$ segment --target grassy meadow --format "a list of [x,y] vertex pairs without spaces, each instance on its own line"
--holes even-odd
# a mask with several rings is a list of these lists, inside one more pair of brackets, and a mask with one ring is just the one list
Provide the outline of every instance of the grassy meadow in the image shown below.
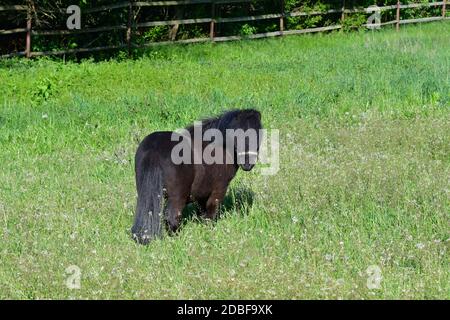
[[[372,32],[322,34],[217,44],[205,44],[156,48],[135,59],[79,63],[47,60],[0,60],[0,299],[192,299],[273,299],[450,299],[449,245],[450,239],[450,23],[437,23]],[[230,108],[259,108],[265,128],[280,130],[280,170],[275,176],[262,176],[257,170],[247,173],[240,170],[229,191],[228,204],[217,223],[204,223],[193,217],[186,219],[180,233],[141,247],[132,241],[129,234],[136,200],[133,157],[139,140],[154,130],[172,130]],[[70,265],[79,267],[81,275],[80,289],[67,288]]]

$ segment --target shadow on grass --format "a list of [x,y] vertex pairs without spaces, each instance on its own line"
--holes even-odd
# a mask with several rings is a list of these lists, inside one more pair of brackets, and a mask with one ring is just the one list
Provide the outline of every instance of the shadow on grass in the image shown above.
[[[246,215],[253,204],[254,200],[254,192],[247,188],[240,187],[238,188],[230,188],[221,205],[219,211],[218,220],[226,214],[230,214],[237,213],[242,215]],[[184,209],[182,215],[183,224],[189,221],[193,221],[199,223],[203,222],[200,216],[200,210],[199,206],[195,203],[189,203]]]

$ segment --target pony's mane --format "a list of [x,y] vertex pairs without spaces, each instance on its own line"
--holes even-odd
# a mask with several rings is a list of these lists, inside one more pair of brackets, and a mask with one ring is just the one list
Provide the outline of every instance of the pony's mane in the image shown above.
[[[260,114],[258,110],[252,109],[244,109],[242,110],[237,109],[233,110],[227,111],[218,116],[214,117],[208,118],[201,120],[202,127],[202,131],[205,131],[209,129],[217,129],[224,133],[227,128],[229,127],[233,120],[242,115],[244,115],[247,117],[254,117],[259,120],[260,118]],[[192,135],[194,129],[194,125],[192,125],[186,128]]]

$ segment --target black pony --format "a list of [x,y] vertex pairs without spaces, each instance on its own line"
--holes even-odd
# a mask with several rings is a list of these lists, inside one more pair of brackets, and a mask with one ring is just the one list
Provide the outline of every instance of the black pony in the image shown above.
[[[234,177],[239,167],[246,171],[251,170],[256,161],[261,139],[261,115],[258,111],[251,109],[229,111],[215,118],[207,119],[185,129],[184,133],[167,131],[161,132],[155,132],[149,135],[140,143],[135,156],[135,164],[136,182],[138,197],[134,223],[131,231],[134,239],[139,243],[146,244],[151,240],[162,235],[161,218],[164,218],[170,232],[175,232],[179,226],[183,209],[187,203],[196,202],[201,211],[201,215],[206,219],[216,219],[218,208],[226,193],[229,183]],[[182,145],[186,154],[173,152],[176,148],[180,148],[180,139],[189,142]],[[209,137],[209,142],[205,140],[208,131],[217,134],[221,134],[223,139]],[[210,153],[217,160],[212,163],[202,156],[213,149]],[[185,161],[174,160],[174,155],[184,156]],[[256,133],[256,142],[252,140],[248,132]],[[201,132],[201,138],[195,135]]]

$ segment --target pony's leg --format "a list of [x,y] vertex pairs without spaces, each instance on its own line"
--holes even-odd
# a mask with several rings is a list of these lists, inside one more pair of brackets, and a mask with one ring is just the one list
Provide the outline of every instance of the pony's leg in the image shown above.
[[226,189],[225,191],[221,192],[213,192],[208,199],[206,203],[206,211],[204,215],[206,219],[214,220],[216,219],[220,203],[222,202],[225,194]]
[[175,196],[169,197],[166,212],[166,219],[168,228],[170,232],[175,233],[178,229],[180,225],[182,213],[183,210],[186,205],[187,200],[185,195],[179,195]]
[[206,217],[207,212],[206,207],[207,199],[201,199],[203,200],[198,200],[196,201],[199,211],[200,212],[198,212],[201,217]]

